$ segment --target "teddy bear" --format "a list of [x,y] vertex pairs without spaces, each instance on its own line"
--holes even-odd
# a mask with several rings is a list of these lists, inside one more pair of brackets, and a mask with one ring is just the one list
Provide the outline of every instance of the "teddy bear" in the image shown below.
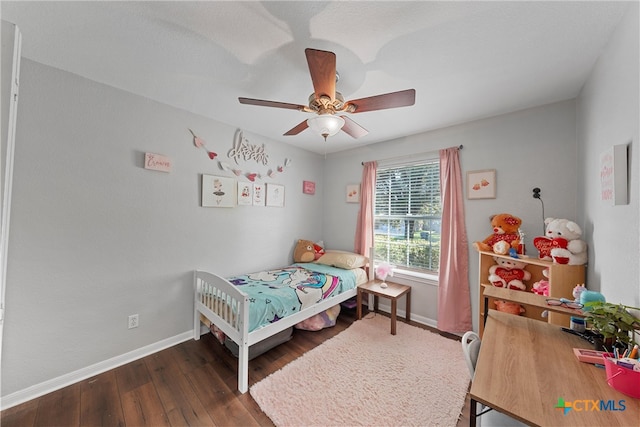
[[517,290],[526,290],[526,285],[522,282],[531,278],[531,273],[525,270],[526,264],[513,258],[508,258],[494,257],[494,259],[497,264],[490,267],[488,279],[493,286]]
[[542,270],[542,275],[546,278],[533,283],[531,291],[538,295],[549,296],[549,285],[548,276],[549,272],[548,267]]
[[539,251],[541,259],[551,260],[557,264],[584,265],[587,261],[587,243],[580,239],[582,231],[575,222],[565,219],[548,218],[544,220],[545,226],[545,237],[536,237],[534,240],[534,245]]
[[475,242],[474,247],[479,251],[485,251],[492,252],[503,255],[508,253],[512,248],[517,250],[520,242],[519,228],[522,222],[520,218],[507,213],[502,213],[493,216],[491,219],[491,224],[493,228],[493,234],[490,235],[481,242]]

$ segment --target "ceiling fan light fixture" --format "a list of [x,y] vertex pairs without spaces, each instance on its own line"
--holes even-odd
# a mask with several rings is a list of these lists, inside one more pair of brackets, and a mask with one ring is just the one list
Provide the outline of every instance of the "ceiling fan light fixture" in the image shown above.
[[328,136],[333,136],[339,132],[344,125],[345,121],[342,117],[329,114],[324,114],[308,119],[307,122],[308,126],[315,132],[319,134],[324,137],[325,141]]

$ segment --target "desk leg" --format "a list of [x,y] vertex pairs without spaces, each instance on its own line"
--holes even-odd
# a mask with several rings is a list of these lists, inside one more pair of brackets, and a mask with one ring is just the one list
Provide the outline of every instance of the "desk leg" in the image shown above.
[[411,313],[411,291],[409,291],[406,295],[406,314],[405,318],[407,323],[410,323]]
[[488,316],[489,309],[488,304],[488,297],[484,297],[484,322],[483,326],[486,326],[486,324]]
[[477,403],[475,399],[471,398],[470,401],[470,409],[469,426],[472,427],[476,427],[476,419]]
[[378,310],[378,303],[379,299],[377,298],[380,298],[376,295],[374,295],[374,310],[372,311],[377,312]]
[[359,321],[362,317],[362,293],[363,293],[359,288],[357,291],[357,318]]
[[397,315],[396,317],[397,309],[397,298],[391,298],[391,333],[392,335],[396,335],[396,325]]

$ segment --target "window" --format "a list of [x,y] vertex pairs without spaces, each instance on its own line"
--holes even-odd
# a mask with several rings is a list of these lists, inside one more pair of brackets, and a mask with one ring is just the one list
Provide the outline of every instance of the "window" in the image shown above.
[[431,159],[392,167],[379,166],[377,170],[374,219],[374,241],[376,258],[386,261],[404,269],[437,272],[439,267],[441,223],[440,174],[439,159]]

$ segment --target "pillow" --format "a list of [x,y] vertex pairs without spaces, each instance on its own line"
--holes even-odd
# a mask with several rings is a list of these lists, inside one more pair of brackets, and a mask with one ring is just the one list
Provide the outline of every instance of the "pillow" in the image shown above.
[[294,262],[312,262],[316,260],[321,257],[324,253],[323,245],[322,242],[315,243],[309,240],[298,240],[294,249]]
[[350,252],[333,250],[327,250],[325,254],[318,259],[316,263],[332,266],[344,269],[351,269],[364,267],[367,263],[367,257],[362,255]]
[[294,262],[310,262],[314,261],[315,257],[315,253],[314,249],[313,242],[309,240],[301,240],[303,239],[297,241],[293,256]]

